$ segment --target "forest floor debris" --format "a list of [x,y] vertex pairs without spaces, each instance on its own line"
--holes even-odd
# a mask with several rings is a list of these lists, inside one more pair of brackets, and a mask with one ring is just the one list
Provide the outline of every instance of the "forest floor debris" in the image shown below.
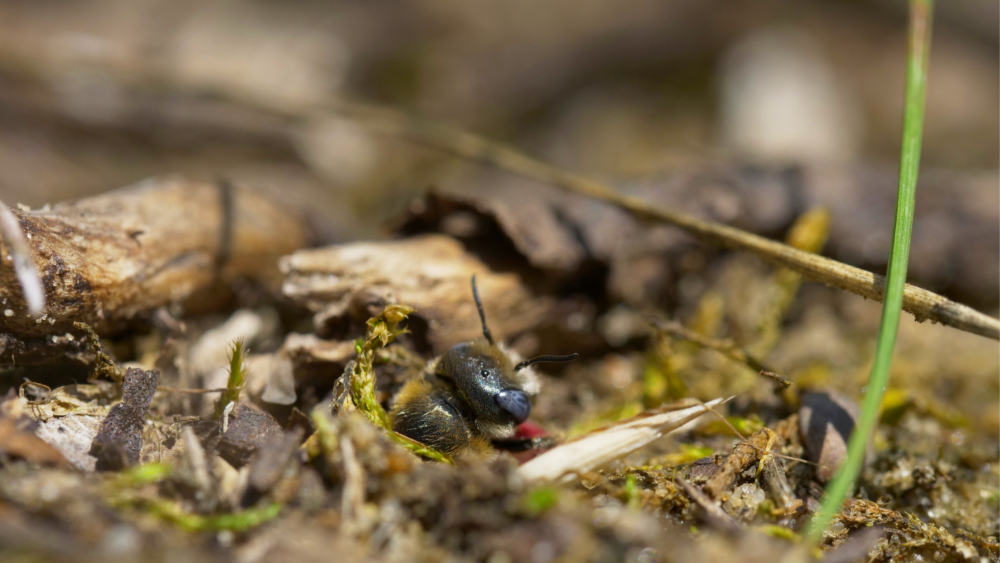
[[[227,315],[188,316],[182,324],[158,323],[153,310],[142,326],[103,340],[88,325],[54,347],[74,343],[78,354],[50,354],[50,364],[21,366],[3,375],[8,392],[0,407],[0,554],[66,562],[80,553],[114,555],[116,561],[164,560],[179,556],[195,561],[327,560],[334,549],[341,560],[598,561],[774,560],[794,549],[839,458],[854,415],[855,384],[869,359],[870,322],[846,296],[829,297],[745,257],[722,255],[713,266],[681,274],[700,278],[701,291],[666,315],[619,301],[612,269],[639,267],[620,260],[550,275],[495,229],[487,239],[465,240],[439,234],[294,252],[282,261],[283,295],[262,293]],[[934,340],[915,324],[900,342],[928,363],[901,362],[860,485],[819,548],[832,560],[888,561],[919,556],[938,562],[1000,557],[1000,466],[995,426],[986,423],[999,402],[971,389],[995,386],[998,361],[986,340],[970,343],[953,330]],[[525,433],[557,445],[533,459],[501,453],[491,459],[453,459],[390,431],[385,410],[400,387],[450,344],[474,337],[479,319],[466,283],[476,273],[496,335],[521,354],[580,351],[579,363],[542,370],[542,389]],[[52,365],[84,366],[85,384],[53,376]],[[603,437],[611,441],[584,455],[559,456]],[[661,270],[646,283],[675,285],[674,274]],[[782,379],[761,378],[765,364]]]

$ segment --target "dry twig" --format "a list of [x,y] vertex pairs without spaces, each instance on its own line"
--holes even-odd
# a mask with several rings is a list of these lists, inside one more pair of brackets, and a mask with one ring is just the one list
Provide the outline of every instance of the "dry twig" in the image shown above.
[[651,322],[657,330],[679,339],[689,341],[699,346],[717,351],[737,362],[742,363],[755,370],[762,372],[773,373],[770,369],[744,349],[739,347],[730,339],[721,340],[709,338],[697,332],[684,327],[681,323],[671,320],[665,320],[658,318],[650,318]]

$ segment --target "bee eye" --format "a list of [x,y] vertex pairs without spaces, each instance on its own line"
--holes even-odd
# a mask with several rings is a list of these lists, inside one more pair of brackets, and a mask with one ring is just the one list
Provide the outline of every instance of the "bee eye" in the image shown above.
[[485,378],[489,376],[490,373],[489,370],[484,369],[480,371],[480,375]]

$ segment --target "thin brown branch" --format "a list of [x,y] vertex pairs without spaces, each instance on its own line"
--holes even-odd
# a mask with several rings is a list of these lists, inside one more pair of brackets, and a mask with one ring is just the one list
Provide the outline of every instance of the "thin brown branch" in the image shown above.
[[685,327],[677,321],[654,318],[650,320],[656,329],[675,338],[691,342],[705,348],[714,350],[739,363],[745,364],[756,371],[764,373],[774,373],[773,371],[745,350],[737,346],[731,339],[712,339]]
[[786,388],[790,387],[793,383],[789,380],[783,377],[778,374],[771,371],[765,370],[761,370],[759,374],[762,376],[767,377],[782,385],[785,389]]

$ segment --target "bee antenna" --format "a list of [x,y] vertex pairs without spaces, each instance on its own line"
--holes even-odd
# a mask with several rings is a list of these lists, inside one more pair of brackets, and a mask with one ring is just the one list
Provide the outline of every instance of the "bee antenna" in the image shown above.
[[518,371],[536,363],[563,363],[575,360],[579,357],[579,354],[574,353],[567,355],[561,356],[545,355],[525,360],[517,364],[513,370]]
[[494,344],[494,340],[486,322],[485,314],[481,299],[479,295],[476,283],[476,276],[472,275],[472,289],[474,298],[482,324],[483,334],[486,339],[491,345]]

